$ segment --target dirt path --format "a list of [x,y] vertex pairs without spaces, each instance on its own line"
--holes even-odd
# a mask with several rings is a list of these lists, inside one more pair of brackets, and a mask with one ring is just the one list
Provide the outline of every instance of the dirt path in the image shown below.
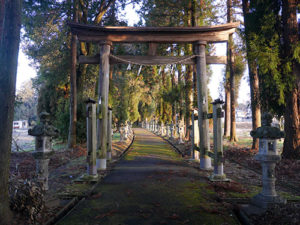
[[221,203],[217,202],[216,193],[211,189],[206,177],[200,174],[198,170],[187,165],[179,155],[172,150],[170,146],[160,138],[143,129],[135,129],[136,139],[129,152],[126,156],[115,168],[96,188],[92,196],[84,201],[76,207],[58,224],[70,224],[74,225],[79,224],[113,224],[111,225],[126,224],[138,225],[145,224],[211,224],[238,224],[229,207]]

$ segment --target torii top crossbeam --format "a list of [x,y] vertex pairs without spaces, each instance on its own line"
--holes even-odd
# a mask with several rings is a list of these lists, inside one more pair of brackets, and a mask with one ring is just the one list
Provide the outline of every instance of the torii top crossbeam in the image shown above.
[[199,41],[205,41],[209,43],[218,42],[224,42],[228,40],[228,36],[233,33],[238,26],[239,22],[230,23],[219,25],[212,26],[192,27],[118,27],[90,25],[75,23],[69,23],[72,33],[77,35],[77,36],[80,41],[91,42],[96,42],[107,41],[121,43],[153,42],[154,43],[189,43]]

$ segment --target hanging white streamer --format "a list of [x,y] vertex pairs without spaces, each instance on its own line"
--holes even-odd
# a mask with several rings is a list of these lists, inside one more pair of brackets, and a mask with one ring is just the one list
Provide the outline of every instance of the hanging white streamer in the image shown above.
[[138,71],[138,75],[137,73],[138,77],[140,73],[142,68],[142,65],[140,65],[140,67]]
[[131,64],[129,62],[127,69],[127,70],[131,70]]

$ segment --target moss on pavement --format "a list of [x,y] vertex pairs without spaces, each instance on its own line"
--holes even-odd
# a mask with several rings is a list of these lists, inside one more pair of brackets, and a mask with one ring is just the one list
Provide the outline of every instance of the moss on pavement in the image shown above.
[[136,138],[134,143],[126,156],[115,168],[96,188],[91,196],[76,207],[64,218],[58,224],[68,224],[72,225],[81,224],[110,224],[114,225],[123,224],[131,225],[150,224],[204,224],[208,225],[229,224],[239,224],[228,205],[223,204],[217,201],[216,193],[208,182],[206,177],[201,176],[198,170],[187,165],[179,155],[165,142],[160,138],[143,129],[135,129]]

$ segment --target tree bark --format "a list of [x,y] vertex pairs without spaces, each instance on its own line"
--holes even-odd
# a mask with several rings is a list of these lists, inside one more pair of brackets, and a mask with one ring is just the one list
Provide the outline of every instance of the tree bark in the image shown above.
[[0,0],[0,45],[1,47],[1,43],[3,38],[4,20],[5,10],[6,0]]
[[[9,206],[8,183],[12,136],[12,127],[14,111],[15,92],[16,82],[17,65],[20,39],[21,17],[21,12],[22,0],[11,0],[9,1],[1,1],[1,12],[3,19],[1,23],[0,44],[0,100],[1,102],[0,113],[0,166],[0,218],[1,224],[11,224],[11,215]],[[2,7],[5,6],[4,11]]]
[[[257,128],[261,126],[261,113],[260,100],[259,83],[259,79],[258,74],[257,67],[256,63],[252,60],[248,60],[249,77],[250,83],[250,89],[251,101],[252,121],[252,130],[256,130]],[[252,150],[258,151],[259,145],[259,139],[255,138],[253,138],[252,145]]]
[[[225,111],[224,128],[224,137],[229,137],[230,135],[230,84],[228,79],[226,77],[225,85]],[[226,76],[226,74],[224,75]]]
[[[172,105],[172,123],[175,124],[176,120],[176,112],[175,103],[176,105],[175,101]],[[176,83],[175,82],[175,74],[173,73],[172,72],[171,77],[172,90],[176,89],[175,88]]]
[[295,158],[300,159],[300,123],[299,119],[300,111],[300,66],[298,62],[293,58],[294,48],[298,43],[299,39],[298,34],[298,28],[296,12],[297,2],[296,0],[282,0],[282,11],[283,33],[283,56],[284,54],[283,62],[287,63],[291,63],[292,71],[283,71],[283,72],[289,82],[294,81],[291,88],[289,88],[285,94],[285,102],[286,104],[284,116],[285,123],[284,127],[285,133],[285,137],[283,151],[282,155],[286,158],[295,159]]
[[[251,103],[252,117],[252,130],[256,130],[257,128],[261,126],[261,114],[260,99],[259,84],[259,80],[256,62],[251,58],[250,59],[249,53],[251,50],[250,42],[249,37],[248,19],[249,9],[249,0],[243,0],[242,5],[243,3],[243,10],[245,27],[247,56],[249,74],[250,86]],[[252,149],[257,151],[259,146],[258,143],[259,139],[253,138],[252,145]]]
[[[77,83],[76,72],[77,52],[77,39],[76,35],[72,35],[71,42],[71,61],[70,82],[70,91],[71,89],[70,98],[70,118],[69,127],[68,144],[68,148],[74,148],[76,144],[76,135],[77,115]],[[76,22],[78,21],[78,4],[77,0],[73,0],[73,21]]]
[[[230,75],[229,81],[230,83],[230,116],[230,140],[231,142],[235,142],[237,141],[236,130],[235,110],[235,78],[233,68],[233,35],[231,34],[229,35],[228,48],[228,59]],[[227,21],[228,23],[232,22],[232,0],[227,0]]]
[[188,70],[185,77],[185,81],[186,91],[185,96],[186,110],[185,114],[186,128],[186,133],[185,137],[188,141],[190,138],[190,129],[188,129],[191,124],[191,113],[193,106],[193,93],[192,89],[193,85],[193,67],[191,64],[189,67],[188,65]]
[[[193,89],[193,78],[194,70],[193,65],[188,65],[186,74],[185,79],[185,92],[186,90],[185,97],[186,108],[185,112],[186,130],[185,138],[190,141],[190,129],[187,128],[192,124],[191,117],[191,113],[193,106],[193,96],[194,98]],[[187,26],[192,27],[196,26],[196,3],[194,0],[190,0],[188,4],[188,15]],[[188,45],[188,53],[191,54],[194,52],[193,47],[192,45]]]

